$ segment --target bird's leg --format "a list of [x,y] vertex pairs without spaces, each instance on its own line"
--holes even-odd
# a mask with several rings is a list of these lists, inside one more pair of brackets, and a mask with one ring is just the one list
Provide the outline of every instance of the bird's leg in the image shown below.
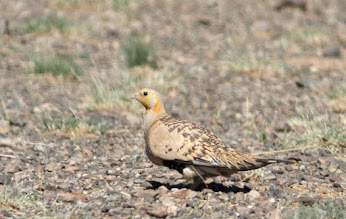
[[195,190],[198,189],[203,183],[207,189],[208,187],[208,185],[207,185],[205,180],[198,170],[193,166],[191,166],[193,170],[196,174],[193,178],[193,182],[194,182],[192,186],[191,187],[192,190]]
[[193,183],[190,187],[191,190],[198,190],[203,184],[204,183],[206,187],[207,185],[205,184],[202,178],[198,176],[197,176],[193,178]]

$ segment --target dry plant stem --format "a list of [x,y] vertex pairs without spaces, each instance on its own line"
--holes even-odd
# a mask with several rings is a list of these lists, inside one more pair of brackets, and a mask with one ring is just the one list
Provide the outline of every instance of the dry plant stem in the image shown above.
[[1,105],[3,109],[5,116],[6,119],[9,119],[8,113],[6,107],[2,98],[1,99]]
[[16,158],[16,156],[3,154],[0,154],[0,157],[5,157],[12,158]]

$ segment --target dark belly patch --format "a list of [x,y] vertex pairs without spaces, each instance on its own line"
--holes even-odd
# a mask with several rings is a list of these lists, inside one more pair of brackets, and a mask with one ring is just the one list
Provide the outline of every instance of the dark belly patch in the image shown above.
[[163,165],[171,169],[175,169],[176,170],[180,173],[183,174],[183,170],[186,166],[186,164],[180,163],[175,161],[165,160],[163,161]]

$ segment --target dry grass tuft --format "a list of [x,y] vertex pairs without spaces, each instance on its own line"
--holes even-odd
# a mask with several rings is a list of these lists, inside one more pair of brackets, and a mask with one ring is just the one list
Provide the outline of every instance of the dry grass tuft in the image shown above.
[[301,145],[318,146],[323,147],[332,153],[336,157],[340,159],[345,159],[346,136],[346,132],[345,127],[340,117],[336,117],[335,121],[331,121],[331,117],[328,113],[318,116],[312,114],[305,116],[301,116],[292,118],[289,123],[293,128],[295,132],[296,136],[290,136],[296,143],[296,145]]
[[141,67],[136,67],[129,70],[123,70],[119,72],[109,73],[105,73],[104,76],[96,72],[91,75],[93,88],[91,93],[87,95],[84,100],[84,104],[98,110],[113,110],[111,109],[124,110],[132,109],[137,105],[129,98],[139,89],[145,87],[150,87],[161,91],[165,91],[176,88],[182,80],[178,73],[164,69],[153,69],[147,66],[139,66]]

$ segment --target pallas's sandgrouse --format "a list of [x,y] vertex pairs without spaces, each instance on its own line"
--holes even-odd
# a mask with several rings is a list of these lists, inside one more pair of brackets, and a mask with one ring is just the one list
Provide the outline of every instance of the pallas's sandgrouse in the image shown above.
[[155,90],[144,88],[134,95],[134,98],[144,105],[145,109],[144,122],[144,135],[146,146],[145,150],[150,161],[157,165],[169,167],[178,171],[188,180],[193,179],[194,183],[190,188],[195,189],[202,185],[205,178],[221,175],[226,177],[239,171],[243,171],[255,169],[274,163],[283,162],[290,163],[293,161],[262,158],[252,155],[239,152],[224,144],[222,140],[213,133],[199,125],[172,117],[166,113],[160,94]]

